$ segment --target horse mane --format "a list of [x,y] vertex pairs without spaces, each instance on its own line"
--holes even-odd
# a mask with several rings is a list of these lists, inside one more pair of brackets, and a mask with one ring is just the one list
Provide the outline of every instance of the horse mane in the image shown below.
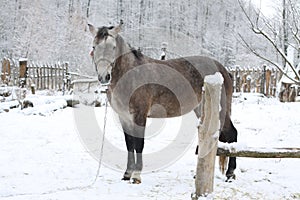
[[131,51],[137,59],[141,59],[145,56],[141,53],[143,52],[139,49],[135,49],[135,48],[130,46],[130,49]]
[[[136,58],[140,60],[144,58],[144,54],[143,56],[142,52],[140,48],[136,49],[137,48],[133,47],[128,43],[127,42],[128,48],[129,46],[130,51],[135,57]],[[122,42],[124,42],[123,38],[120,36],[118,37],[122,39]]]
[[[101,39],[105,39],[109,34],[108,31],[114,28],[114,26],[107,27],[103,26],[104,27],[100,27],[98,30],[96,37],[101,40]],[[138,59],[140,60],[145,56],[141,53],[143,52],[139,49],[137,49],[133,47],[129,44],[127,42],[127,45],[129,46],[130,52]],[[119,34],[116,39],[120,42],[123,43],[125,43],[123,39]]]
[[107,27],[103,26],[104,27],[100,27],[98,30],[96,37],[99,39],[103,39],[107,37],[109,35],[108,30],[110,30],[114,28],[114,26]]

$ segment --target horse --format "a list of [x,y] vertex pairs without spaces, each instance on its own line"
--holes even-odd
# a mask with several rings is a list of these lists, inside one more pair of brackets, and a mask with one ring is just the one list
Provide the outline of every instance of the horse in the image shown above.
[[[211,58],[203,56],[194,56],[165,60],[157,60],[146,56],[140,51],[130,47],[119,33],[122,30],[122,22],[116,26],[105,26],[98,28],[88,23],[89,29],[93,36],[93,48],[90,54],[94,63],[100,84],[108,86],[107,97],[112,109],[118,114],[124,134],[127,150],[127,167],[122,179],[131,181],[136,184],[141,183],[141,173],[143,166],[143,159],[142,155],[144,147],[145,129],[147,118],[170,118],[184,115],[189,112],[194,111],[199,120],[201,117],[201,112],[202,88],[204,83],[204,77],[218,72],[222,74],[224,81],[221,92],[220,129],[219,141],[231,143],[237,141],[237,131],[230,118],[232,94],[233,90],[232,80],[227,70],[218,62]],[[236,167],[236,157],[230,157],[226,174],[227,180],[235,177],[234,171]],[[222,162],[223,168],[226,163]]]

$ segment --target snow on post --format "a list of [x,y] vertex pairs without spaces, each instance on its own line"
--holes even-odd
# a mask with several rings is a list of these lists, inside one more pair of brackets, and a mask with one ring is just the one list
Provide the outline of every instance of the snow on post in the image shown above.
[[204,105],[204,118],[203,123],[199,126],[198,135],[198,146],[199,144],[198,153],[198,159],[196,177],[195,181],[196,191],[192,198],[193,200],[197,200],[198,197],[205,196],[213,192],[214,174],[215,158],[216,156],[219,133],[220,124],[219,117],[221,93],[221,89],[223,82],[223,76],[218,72],[215,74],[206,76],[204,80],[204,89],[205,91],[203,99]]

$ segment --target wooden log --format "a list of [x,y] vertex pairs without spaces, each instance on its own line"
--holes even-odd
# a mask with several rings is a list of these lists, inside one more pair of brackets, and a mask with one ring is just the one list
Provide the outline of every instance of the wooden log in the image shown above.
[[218,156],[223,155],[221,156],[236,157],[241,157],[260,158],[300,158],[300,148],[252,148],[248,148],[240,150],[230,150],[222,148],[219,147],[217,150],[217,154]]
[[210,75],[205,77],[204,84],[205,94],[203,98],[205,103],[204,104],[204,114],[203,123],[199,127],[198,137],[199,141],[198,142],[199,146],[198,151],[198,158],[196,174],[195,183],[196,191],[192,199],[197,200],[201,196],[207,196],[208,194],[213,192],[214,176],[215,160],[219,135],[219,129],[220,125],[219,116],[220,96],[223,79],[222,75],[218,72],[214,75]]

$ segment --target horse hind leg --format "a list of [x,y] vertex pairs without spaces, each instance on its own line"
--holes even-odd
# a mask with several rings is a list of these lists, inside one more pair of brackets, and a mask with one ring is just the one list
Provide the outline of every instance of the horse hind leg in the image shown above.
[[[224,142],[230,143],[237,142],[237,135],[238,133],[231,120],[228,115],[225,119],[225,122],[220,135],[219,140],[219,141]],[[230,157],[229,160],[228,167],[226,172],[226,176],[227,178],[226,182],[230,181],[231,179],[235,179],[236,175],[235,177],[234,171],[236,168],[236,157]],[[222,163],[222,159],[224,159],[224,155],[223,157],[221,156],[220,164],[221,163],[224,164],[219,167],[225,169],[224,165],[226,164],[226,158]]]

